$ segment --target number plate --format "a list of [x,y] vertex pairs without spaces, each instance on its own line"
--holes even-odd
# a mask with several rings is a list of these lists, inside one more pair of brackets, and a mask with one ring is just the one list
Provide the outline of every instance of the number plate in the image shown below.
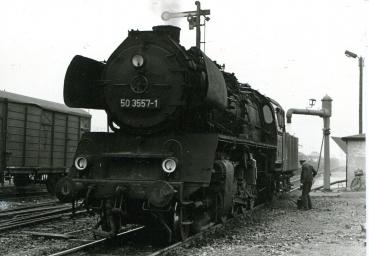
[[160,108],[160,101],[158,98],[150,99],[129,99],[123,98],[120,100],[120,104],[121,108],[136,109],[156,109]]

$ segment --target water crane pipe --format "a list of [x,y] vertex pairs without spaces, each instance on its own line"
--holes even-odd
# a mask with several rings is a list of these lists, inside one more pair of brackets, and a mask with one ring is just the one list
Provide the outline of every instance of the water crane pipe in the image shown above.
[[313,115],[321,117],[329,117],[330,115],[330,114],[326,109],[316,110],[304,109],[300,109],[290,108],[292,109],[288,109],[286,116],[287,120],[287,123],[291,123],[292,115],[294,114],[309,115]]
[[332,100],[327,94],[322,100],[322,109],[320,110],[300,109],[292,108],[288,110],[286,115],[287,123],[291,123],[292,116],[293,114],[308,115],[312,115],[322,117],[324,126],[323,130],[324,142],[324,190],[330,190],[330,147],[329,143],[330,127],[330,117],[332,113]]

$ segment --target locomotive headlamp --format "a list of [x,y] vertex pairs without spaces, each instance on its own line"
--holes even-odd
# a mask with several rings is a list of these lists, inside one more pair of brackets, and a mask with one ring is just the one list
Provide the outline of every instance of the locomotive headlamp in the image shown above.
[[76,168],[77,169],[81,171],[82,170],[86,169],[86,168],[88,164],[87,158],[83,157],[77,157],[74,162],[74,164]]
[[162,167],[163,171],[169,174],[174,172],[176,170],[178,161],[177,160],[176,158],[167,158],[165,159],[164,159],[162,163]]
[[134,55],[132,58],[132,62],[133,66],[139,68],[137,67],[142,67],[144,63],[144,59],[143,56],[139,55]]

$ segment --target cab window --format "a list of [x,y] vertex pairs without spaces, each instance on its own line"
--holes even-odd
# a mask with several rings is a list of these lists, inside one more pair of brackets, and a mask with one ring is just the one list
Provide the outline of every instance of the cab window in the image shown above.
[[273,115],[271,110],[269,106],[268,105],[264,105],[263,108],[263,114],[265,123],[270,124],[273,122]]

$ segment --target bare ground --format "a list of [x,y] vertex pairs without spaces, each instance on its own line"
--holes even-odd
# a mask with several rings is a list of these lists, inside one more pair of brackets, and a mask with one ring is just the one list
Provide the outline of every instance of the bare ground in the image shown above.
[[[244,255],[252,256],[257,255],[298,255],[302,256],[335,255],[365,255],[365,192],[339,192],[325,193],[319,192],[311,193],[314,209],[309,211],[301,211],[296,209],[295,202],[300,192],[298,190],[295,195],[288,195],[273,201],[271,205],[258,211],[254,215],[232,220],[224,226],[212,233],[195,240],[190,244],[185,245],[169,253],[173,255],[216,255],[233,255],[237,256]],[[90,217],[83,220],[65,220],[52,222],[7,232],[0,233],[0,255],[46,255],[70,247],[71,243],[67,241],[56,239],[47,239],[40,237],[35,237],[22,233],[23,230],[63,233],[91,226],[93,222]],[[120,251],[121,256],[130,253],[126,249]]]
[[212,234],[195,241],[191,244],[184,246],[169,254],[176,255],[246,255],[250,256],[257,255],[298,255],[305,256],[347,255],[365,255],[366,248],[365,239],[365,192],[337,192],[325,193],[319,192],[311,193],[314,209],[307,211],[296,210],[295,202],[299,193],[290,195],[275,201],[268,207],[259,211],[251,218],[245,218],[233,221]]

